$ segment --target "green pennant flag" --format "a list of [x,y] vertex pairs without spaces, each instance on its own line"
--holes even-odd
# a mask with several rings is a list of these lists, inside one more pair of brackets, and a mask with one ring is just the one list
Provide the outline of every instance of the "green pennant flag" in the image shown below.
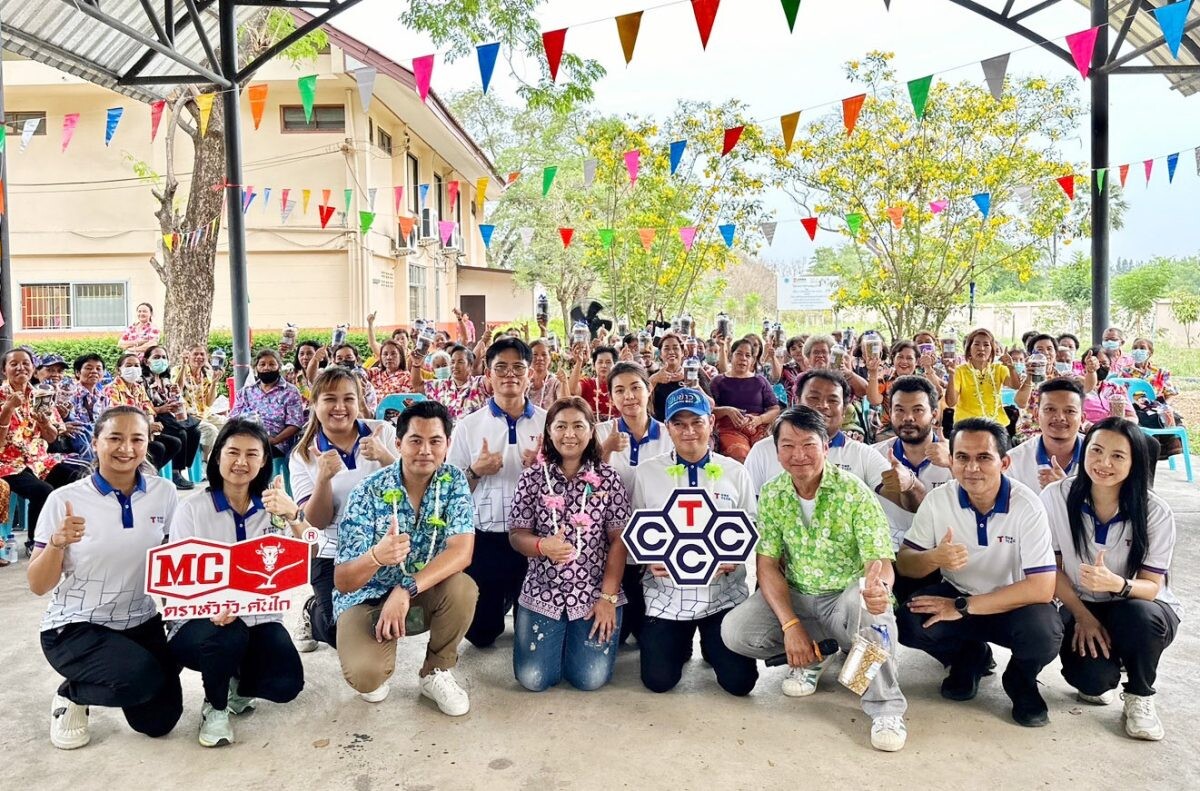
[[347,188],[344,192],[345,207],[344,212],[348,214],[349,212],[353,194],[353,189]]
[[297,80],[307,125],[312,123],[313,109],[315,97],[317,74],[302,77]]
[[549,166],[544,169],[543,178],[543,197],[547,196],[554,181],[557,171],[557,166]]
[[846,221],[852,236],[856,237],[861,229],[863,221],[863,215],[859,213],[852,213],[845,216]]
[[370,229],[375,219],[375,213],[367,211],[360,211],[360,232],[365,235]]
[[1104,191],[1107,168],[1101,168],[1096,171],[1097,187],[1099,192],[1103,192]]
[[789,30],[793,32],[801,0],[781,0],[789,26]]
[[923,119],[926,110],[926,106],[933,76],[933,74],[925,77],[913,80],[908,83],[908,88],[916,117],[919,120]]
[[602,228],[598,230],[598,234],[603,246],[606,248],[611,248],[613,244],[615,236],[614,230],[610,228]]

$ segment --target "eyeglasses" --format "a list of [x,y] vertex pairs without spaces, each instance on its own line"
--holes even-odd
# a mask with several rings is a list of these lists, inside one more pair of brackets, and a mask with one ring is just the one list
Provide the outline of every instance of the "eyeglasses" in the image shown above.
[[513,376],[520,377],[525,375],[529,368],[523,364],[512,365],[501,363],[492,366],[491,370],[496,375],[502,377]]

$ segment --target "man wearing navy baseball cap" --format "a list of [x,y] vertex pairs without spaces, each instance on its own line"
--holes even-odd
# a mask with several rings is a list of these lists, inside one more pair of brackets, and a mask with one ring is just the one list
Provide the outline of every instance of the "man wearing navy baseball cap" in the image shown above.
[[[681,678],[684,664],[690,659],[695,635],[699,630],[702,655],[711,665],[722,688],[737,696],[749,694],[758,679],[755,661],[730,651],[721,639],[721,624],[728,611],[748,598],[745,567],[740,565],[723,565],[711,584],[699,587],[681,587],[672,582],[664,565],[653,564],[643,573],[642,582],[646,605],[646,620],[638,638],[641,650],[641,678],[646,687],[658,693],[673,689]],[[743,509],[752,520],[755,516],[756,500],[750,479],[742,465],[709,449],[713,430],[712,401],[699,389],[681,388],[668,395],[664,415],[673,450],[643,462],[637,468],[632,497],[634,509],[661,509],[676,489],[705,489],[720,510]]]

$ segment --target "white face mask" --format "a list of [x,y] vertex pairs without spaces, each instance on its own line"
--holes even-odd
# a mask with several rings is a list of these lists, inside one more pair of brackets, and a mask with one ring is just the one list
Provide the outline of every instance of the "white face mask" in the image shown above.
[[135,383],[140,381],[142,374],[141,368],[139,367],[129,366],[120,369],[120,375],[122,379],[128,383]]

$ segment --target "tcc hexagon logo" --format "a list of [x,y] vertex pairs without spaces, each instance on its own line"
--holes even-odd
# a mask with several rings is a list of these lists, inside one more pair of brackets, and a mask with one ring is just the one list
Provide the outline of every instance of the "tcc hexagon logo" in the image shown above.
[[640,564],[663,563],[674,583],[684,587],[698,587],[710,585],[721,563],[743,564],[748,561],[760,537],[750,518],[741,510],[720,511],[706,490],[697,488],[675,490],[661,510],[637,510],[622,533],[622,539],[632,558]]

